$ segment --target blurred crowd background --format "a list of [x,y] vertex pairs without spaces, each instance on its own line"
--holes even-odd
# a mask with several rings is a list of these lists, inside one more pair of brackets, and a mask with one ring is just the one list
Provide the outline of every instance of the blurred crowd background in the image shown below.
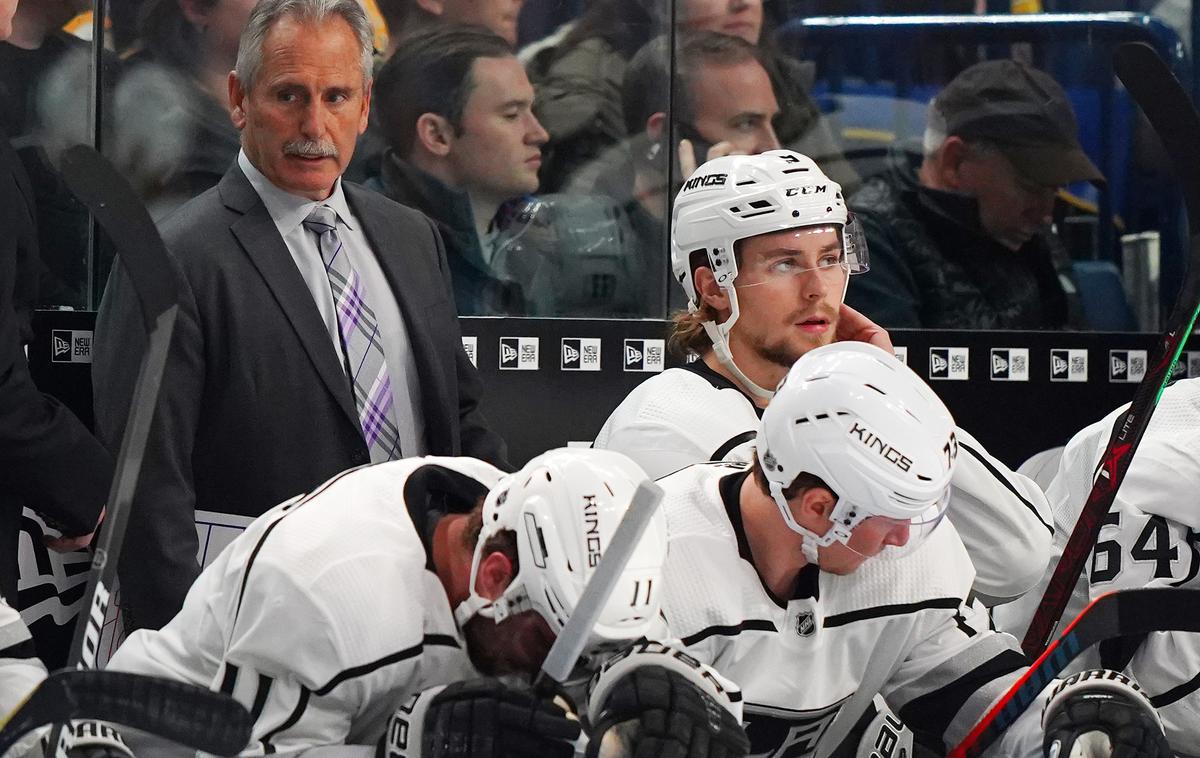
[[[1112,72],[1111,51],[1122,40],[1150,41],[1192,88],[1192,4],[1185,0],[364,0],[376,26],[376,75],[371,125],[360,141],[347,176],[433,217],[446,242],[459,314],[663,319],[683,301],[669,274],[669,201],[692,166],[713,154],[790,147],[813,157],[868,220],[882,186],[898,187],[928,153],[929,103],[958,73],[983,60],[1012,58],[1046,73],[1061,86],[1077,120],[1079,144],[1107,181],[1078,181],[1051,188],[1037,255],[1040,306],[1035,312],[977,320],[965,312],[938,319],[876,311],[852,291],[849,300],[888,327],[1156,330],[1183,266],[1185,244],[1179,195],[1152,135]],[[238,154],[238,135],[229,118],[227,77],[252,0],[121,0],[95,10],[87,0],[21,0],[11,40],[0,44],[0,126],[20,155],[36,190],[42,257],[38,308],[96,309],[111,265],[111,250],[56,176],[55,158],[67,144],[93,142],[127,175],[157,219],[216,184]],[[886,253],[889,242],[867,223],[868,242]]]

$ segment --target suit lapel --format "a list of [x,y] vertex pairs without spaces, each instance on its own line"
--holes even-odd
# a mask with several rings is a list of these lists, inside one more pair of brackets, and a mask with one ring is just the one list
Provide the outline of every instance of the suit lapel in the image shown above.
[[309,290],[265,206],[239,167],[235,163],[222,179],[219,186],[222,199],[226,206],[242,214],[231,226],[231,230],[271,291],[277,303],[291,324],[315,369],[351,422],[358,428],[359,422],[346,374],[332,346],[328,331]]
[[[397,214],[383,213],[369,195],[369,190],[343,181],[343,188],[352,210],[362,223],[364,232],[391,287],[403,318],[413,351],[426,418],[441,418],[445,416],[443,409],[451,407],[435,341],[428,324],[426,305],[437,298],[423,289],[427,284],[428,276],[413,276],[411,270],[425,267],[425,261],[405,261],[405,246],[422,247],[412,236],[412,230],[399,223]],[[426,435],[430,450],[451,450],[448,430],[438,423],[426,426]],[[434,277],[436,286],[443,286],[435,271],[429,272]]]

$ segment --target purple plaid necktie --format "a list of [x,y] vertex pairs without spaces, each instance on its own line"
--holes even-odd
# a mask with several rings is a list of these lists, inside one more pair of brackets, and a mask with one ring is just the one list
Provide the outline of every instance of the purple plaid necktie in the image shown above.
[[372,463],[400,458],[400,445],[393,407],[393,395],[375,313],[368,305],[365,285],[352,266],[336,232],[336,212],[328,206],[317,206],[303,222],[306,228],[317,234],[320,253],[325,267],[334,302],[340,335],[360,423]]

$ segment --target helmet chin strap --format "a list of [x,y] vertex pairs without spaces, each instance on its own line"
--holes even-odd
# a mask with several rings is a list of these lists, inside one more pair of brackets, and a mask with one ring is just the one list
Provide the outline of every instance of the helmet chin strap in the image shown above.
[[727,340],[727,335],[738,319],[740,312],[737,297],[732,286],[725,286],[730,298],[731,310],[730,316],[724,323],[718,324],[713,321],[703,321],[703,328],[711,340],[715,354],[719,362],[756,398],[769,401],[775,394],[773,390],[769,390],[760,386],[747,377],[734,361]]
[[[762,387],[749,378],[735,363],[728,344],[727,336],[740,315],[738,299],[733,287],[727,285],[722,287],[729,293],[731,309],[730,317],[721,324],[711,321],[704,322],[703,326],[712,343],[715,355],[722,366],[732,373],[739,383],[758,399],[770,401],[776,392]],[[849,273],[847,272],[843,284],[843,289],[840,302],[844,304],[849,282]],[[693,304],[690,308],[694,311],[697,307]]]

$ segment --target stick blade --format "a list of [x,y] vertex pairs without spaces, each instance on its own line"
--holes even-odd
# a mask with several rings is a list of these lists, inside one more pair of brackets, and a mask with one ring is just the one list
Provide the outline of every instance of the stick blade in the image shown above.
[[192,748],[219,755],[231,755],[242,751],[250,740],[252,723],[247,709],[227,695],[176,681],[123,672],[83,670],[59,671],[46,679],[0,731],[0,755],[28,732],[51,723],[75,720],[99,720],[137,729]]
[[645,479],[634,492],[630,505],[602,556],[596,572],[592,575],[562,631],[557,637],[546,657],[539,675],[539,682],[544,677],[559,683],[567,679],[583,651],[592,630],[628,561],[657,510],[664,494],[662,488],[651,481]]

